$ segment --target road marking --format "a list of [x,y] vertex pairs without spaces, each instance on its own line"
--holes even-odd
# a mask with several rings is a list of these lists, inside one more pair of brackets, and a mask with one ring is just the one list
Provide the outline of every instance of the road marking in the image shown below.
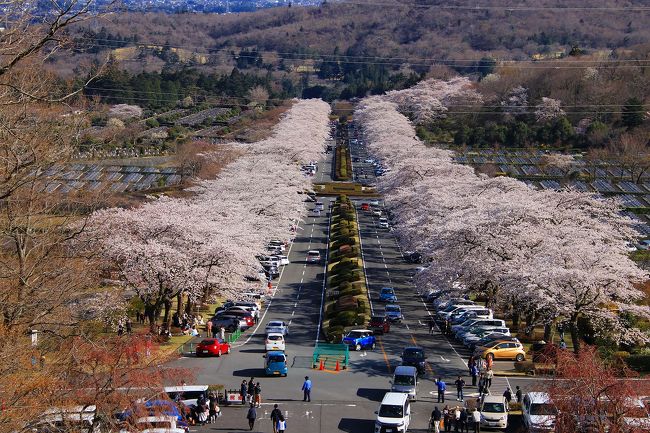
[[391,371],[391,365],[388,357],[384,349],[383,343],[381,338],[377,338],[383,357],[387,367],[387,371],[390,375]]
[[292,311],[291,316],[293,317],[295,315],[295,311],[296,310]]
[[385,264],[384,262],[384,267],[387,268],[386,262]]
[[[302,285],[303,281],[303,278],[301,278],[300,282]],[[303,275],[304,275],[304,274],[303,273]]]
[[325,291],[327,278],[327,265],[329,253],[329,241],[331,220],[332,210],[332,203],[330,200],[328,206],[329,210],[329,214],[327,227],[326,244],[326,254],[324,264],[323,280],[321,296],[321,303],[319,311],[319,320],[315,342],[318,343],[320,336],[320,332],[322,324]]

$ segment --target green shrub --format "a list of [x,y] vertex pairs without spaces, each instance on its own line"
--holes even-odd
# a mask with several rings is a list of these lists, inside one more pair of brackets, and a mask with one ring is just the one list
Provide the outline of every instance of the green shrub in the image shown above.
[[343,292],[347,291],[345,290],[350,290],[354,289],[354,288],[351,282],[347,281],[342,283],[341,283],[338,288],[340,295],[343,295]]
[[330,325],[327,330],[327,338],[329,342],[341,342],[344,332],[344,327],[339,325],[333,325],[335,326]]
[[528,372],[534,370],[534,365],[533,361],[522,361],[520,362],[515,362],[514,365],[515,371],[520,372]]
[[349,287],[350,288],[340,290],[340,296],[358,296],[363,294],[363,292],[361,289],[352,287],[352,283],[347,282],[342,285],[348,285]]
[[357,315],[356,311],[340,311],[330,322],[330,324],[336,326],[342,326],[342,327],[354,325],[357,319]]
[[355,325],[365,325],[366,321],[366,316],[363,314],[358,314],[356,317],[354,324]]
[[367,305],[366,302],[360,299],[357,300],[358,305],[357,309],[357,313],[361,314],[365,314]]

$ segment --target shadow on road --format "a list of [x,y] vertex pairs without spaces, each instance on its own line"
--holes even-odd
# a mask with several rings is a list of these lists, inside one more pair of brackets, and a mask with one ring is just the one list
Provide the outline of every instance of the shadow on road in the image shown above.
[[371,401],[381,402],[382,399],[387,391],[387,389],[367,388],[359,388],[357,392],[357,396],[367,399]]
[[338,426],[338,430],[352,433],[373,432],[374,428],[374,420],[345,418],[342,418]]
[[264,368],[247,368],[249,369],[245,369],[237,370],[233,371],[233,376],[240,377],[266,377],[265,370]]

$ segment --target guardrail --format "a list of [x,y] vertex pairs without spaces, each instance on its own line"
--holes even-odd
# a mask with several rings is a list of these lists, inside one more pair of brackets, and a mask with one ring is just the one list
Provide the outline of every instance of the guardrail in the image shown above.
[[236,331],[232,333],[227,336],[226,341],[231,344],[237,341],[239,337],[240,337],[242,333],[241,329],[237,329]]

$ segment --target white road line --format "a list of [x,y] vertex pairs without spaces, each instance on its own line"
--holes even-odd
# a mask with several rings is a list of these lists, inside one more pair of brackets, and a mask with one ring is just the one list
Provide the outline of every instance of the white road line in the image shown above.
[[387,268],[386,262],[385,264],[384,262],[384,267]]
[[291,316],[293,317],[295,315],[295,311],[296,310],[292,311]]
[[329,205],[329,214],[327,227],[326,244],[326,253],[324,265],[323,270],[323,280],[321,298],[321,302],[319,314],[319,321],[317,329],[317,333],[315,341],[317,343],[319,340],[322,321],[324,302],[325,291],[327,278],[327,266],[329,254],[329,242],[330,230],[332,211],[332,203],[330,200]]
[[407,323],[404,323],[404,324],[408,331],[409,330],[410,332],[410,329]]

